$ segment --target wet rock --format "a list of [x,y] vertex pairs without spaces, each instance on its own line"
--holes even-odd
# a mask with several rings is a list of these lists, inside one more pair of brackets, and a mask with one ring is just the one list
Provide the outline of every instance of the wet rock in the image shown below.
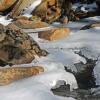
[[[7,63],[14,64],[30,63],[33,59],[34,61],[35,55],[40,56],[46,56],[47,54],[48,53],[44,50],[41,50],[39,46],[28,34],[23,32],[23,31],[15,29],[14,30],[12,26],[12,28],[7,28],[3,26],[1,26],[0,29],[0,60]],[[1,28],[4,27],[4,29]]]
[[39,32],[38,35],[39,38],[51,41],[58,40],[62,39],[68,36],[69,36],[70,32],[70,29],[68,28],[57,28],[59,29],[54,29],[47,31],[43,32]]

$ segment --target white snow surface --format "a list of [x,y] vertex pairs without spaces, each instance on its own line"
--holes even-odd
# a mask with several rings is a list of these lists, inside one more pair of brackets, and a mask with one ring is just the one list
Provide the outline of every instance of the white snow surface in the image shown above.
[[5,26],[11,23],[12,19],[6,20],[8,19],[4,16],[0,17],[0,24],[3,24]]
[[[52,42],[38,38],[38,33],[33,33],[29,35],[33,37],[33,39],[37,41],[41,48],[47,50],[49,53],[50,54],[46,57],[36,57],[36,58],[33,62],[29,64],[24,64],[19,66],[31,66],[36,65],[43,66],[45,70],[45,72],[35,76],[33,76],[29,78],[21,80],[18,81],[6,86],[0,86],[0,100],[75,100],[74,98],[68,97],[62,97],[54,95],[50,90],[52,88],[54,88],[59,81],[64,81],[71,86],[70,90],[72,90],[78,88],[76,80],[73,74],[65,71],[64,66],[66,66],[70,69],[77,72],[77,70],[74,65],[76,63],[81,62],[86,63],[86,62],[85,58],[82,57],[75,53],[76,52],[80,51],[87,57],[93,59],[98,59],[98,61],[95,67],[94,71],[96,79],[96,82],[99,86],[100,84],[100,65],[99,67],[100,61],[100,56],[99,58],[100,52],[100,27],[93,28],[88,30],[80,30],[80,28],[92,22],[96,22],[100,21],[100,17],[96,16],[97,17],[93,17],[82,20],[79,22],[71,22],[66,26],[70,27],[72,31],[69,37],[65,37],[64,39],[56,41],[52,41]],[[0,19],[0,23],[1,23],[5,25],[9,24],[12,21],[10,20],[6,20],[5,17],[1,17]],[[27,16],[29,15],[34,7],[32,6],[30,6],[25,12]],[[38,0],[36,4],[36,6],[39,4],[41,0]]]

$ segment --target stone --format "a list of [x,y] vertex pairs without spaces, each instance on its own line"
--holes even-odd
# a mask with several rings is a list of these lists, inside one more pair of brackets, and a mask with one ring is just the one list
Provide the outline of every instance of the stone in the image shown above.
[[43,0],[41,4],[38,6],[36,8],[32,13],[34,15],[35,15],[39,16],[42,20],[43,21],[50,23],[51,23],[57,20],[61,15],[61,11],[62,11],[60,7],[57,6],[57,1],[55,0]]
[[36,20],[34,21],[30,20],[18,19],[20,20],[16,20],[16,21],[12,23],[15,25],[19,27],[19,28],[26,29],[33,29],[38,28],[47,27],[49,25],[47,23],[40,21]]
[[37,16],[41,17],[42,21],[44,21],[48,23],[51,23],[55,21],[61,21],[59,19],[64,17],[62,16],[67,16],[68,18],[68,20],[75,20],[76,19],[75,16],[73,18],[74,13],[72,14],[71,15],[72,12],[71,7],[72,9],[72,4],[73,0],[42,0],[42,3],[38,6],[36,8],[32,13],[33,15],[37,15]]
[[[37,43],[26,33],[21,30],[17,30],[12,28],[14,27],[10,28],[7,28],[1,25],[0,30],[0,61],[2,61],[6,63],[15,64],[21,64],[30,63],[33,59],[34,61],[35,56],[46,56],[47,54],[47,52],[46,51],[41,49]],[[4,29],[1,28],[4,27]]]
[[100,22],[97,22],[93,23],[83,26],[80,30],[84,30],[97,27],[100,27]]
[[1,0],[0,3],[0,11],[5,11],[6,10],[14,4],[17,0]]
[[31,21],[41,21],[41,18],[38,16],[33,16],[28,19]]
[[39,38],[51,41],[58,40],[62,39],[68,36],[69,36],[70,32],[70,29],[68,28],[57,28],[59,29],[54,29],[47,31],[43,32],[39,32],[38,35]]
[[68,17],[66,16],[62,16],[64,17],[59,19],[60,23],[64,24],[68,24]]
[[29,7],[32,3],[36,1],[37,0],[19,0],[19,1],[16,5],[12,10],[10,14],[11,17],[15,18],[17,16],[21,15],[21,14],[25,9],[25,8]]
[[5,68],[2,69],[1,67],[0,72],[0,86],[2,86],[7,85],[11,83],[19,80],[22,79],[30,77],[34,75],[36,75],[40,73],[44,72],[44,68],[40,66],[26,67],[19,67],[21,66],[17,67]]
[[8,29],[19,30],[20,30],[20,28],[14,24],[12,23],[8,24],[7,26],[4,26]]
[[15,18],[17,16],[21,15],[24,10],[28,7],[34,2],[37,0],[1,0],[0,3],[0,12],[1,14],[5,14],[5,15],[9,13],[10,12],[9,16],[13,18]]

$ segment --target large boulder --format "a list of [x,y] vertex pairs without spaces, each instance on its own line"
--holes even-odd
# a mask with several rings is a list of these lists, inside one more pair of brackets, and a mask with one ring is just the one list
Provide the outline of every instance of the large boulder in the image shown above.
[[[29,63],[34,59],[36,55],[39,56],[46,56],[47,54],[48,53],[44,50],[41,50],[39,46],[28,34],[23,32],[23,31],[16,29],[12,27],[9,27],[7,28],[2,25],[0,25],[0,62],[1,62],[5,63],[4,62],[12,64],[18,64]],[[1,66],[3,64],[1,63],[0,63]]]

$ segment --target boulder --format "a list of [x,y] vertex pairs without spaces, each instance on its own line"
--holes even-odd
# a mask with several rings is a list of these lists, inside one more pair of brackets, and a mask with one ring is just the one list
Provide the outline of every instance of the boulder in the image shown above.
[[[12,28],[14,27],[10,28],[11,27],[7,28],[2,25],[0,25],[0,61],[5,62],[5,63],[16,64],[30,63],[33,59],[34,61],[35,56],[46,56],[47,54],[47,52],[46,51],[41,49],[37,43],[26,33],[21,30],[14,29]],[[1,66],[2,64],[2,63],[0,63]],[[4,65],[4,63],[3,64]]]
[[70,29],[68,28],[59,28],[57,29],[53,29],[48,31],[40,32],[38,33],[38,37],[42,39],[49,40],[50,41],[59,40],[68,36],[69,36],[70,32]]

